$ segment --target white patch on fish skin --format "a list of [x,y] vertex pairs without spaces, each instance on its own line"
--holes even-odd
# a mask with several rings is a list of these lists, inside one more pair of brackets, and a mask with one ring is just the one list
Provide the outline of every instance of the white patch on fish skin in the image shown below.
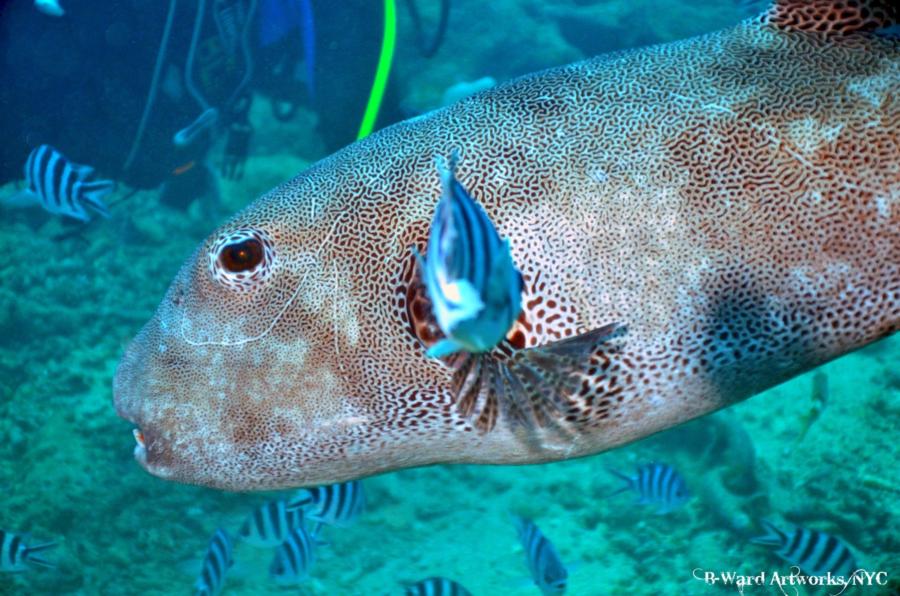
[[338,413],[317,418],[312,424],[312,428],[305,429],[306,432],[330,432],[330,434],[346,434],[348,429],[356,426],[368,424],[372,423],[372,418],[361,414],[360,410],[348,402],[344,401],[342,409]]
[[[342,283],[339,274],[336,262],[330,290],[332,305],[331,311],[334,330],[335,351],[339,354],[340,350],[339,338],[344,337],[350,346],[354,346],[358,344],[360,337],[360,325],[353,301],[348,298],[353,295],[351,288],[346,283]],[[339,365],[342,366],[340,358],[338,358]]]
[[873,108],[880,109],[889,96],[896,84],[896,80],[897,72],[887,72],[882,74],[852,79],[846,86],[847,90],[863,98],[869,102]]
[[603,170],[596,167],[589,170],[587,174],[589,179],[598,184],[605,184],[609,179],[609,175]]
[[809,156],[825,147],[832,145],[844,128],[844,124],[839,122],[832,124],[824,123],[813,117],[808,117],[792,121],[787,124],[788,138],[792,145],[805,155]]

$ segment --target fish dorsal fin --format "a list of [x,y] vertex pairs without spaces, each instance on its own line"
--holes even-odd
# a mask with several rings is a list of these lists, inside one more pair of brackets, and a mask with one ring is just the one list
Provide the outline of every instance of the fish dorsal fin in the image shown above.
[[778,28],[787,30],[812,32],[828,36],[840,36],[863,32],[875,32],[896,27],[900,21],[900,11],[897,0],[775,0],[765,17],[768,23]]

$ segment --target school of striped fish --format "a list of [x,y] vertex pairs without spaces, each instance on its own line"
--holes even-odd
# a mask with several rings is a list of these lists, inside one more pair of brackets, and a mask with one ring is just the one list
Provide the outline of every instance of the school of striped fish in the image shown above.
[[[287,586],[299,585],[311,577],[318,549],[329,545],[319,539],[323,527],[348,528],[366,511],[367,503],[362,481],[351,482],[300,489],[289,498],[267,501],[250,512],[238,531],[238,540],[251,547],[274,549],[268,575],[275,584]],[[767,520],[758,520],[765,534],[748,539],[749,543],[769,548],[774,555],[798,567],[808,575],[850,579],[858,569],[856,559],[849,547],[839,538],[811,528],[795,527],[786,532]],[[524,555],[524,565],[534,586],[543,596],[558,596],[566,593],[570,570],[554,544],[531,519],[512,514],[511,520]],[[639,465],[633,476],[610,469],[625,485],[605,496],[609,498],[627,491],[634,492],[637,505],[656,507],[659,514],[680,511],[692,498],[683,476],[672,466],[661,461]],[[225,583],[225,574],[233,564],[231,537],[220,527],[212,537],[196,585],[195,596],[214,596],[221,593]],[[461,582],[445,577],[436,576],[402,584],[405,596],[472,596],[470,592]],[[27,559],[27,554],[19,554],[19,560]],[[53,545],[41,545],[35,548],[43,549]]]
[[[318,548],[328,547],[319,537],[324,527],[348,528],[366,511],[366,499],[362,481],[351,482],[301,489],[289,498],[268,501],[252,510],[239,528],[235,539],[223,528],[216,528],[203,559],[194,588],[194,596],[215,596],[222,593],[226,585],[226,575],[236,562],[233,555],[237,542],[253,548],[271,549],[273,553],[269,569],[270,580],[279,585],[296,586],[311,578]],[[769,548],[774,555],[801,569],[807,575],[850,579],[858,569],[856,558],[845,542],[837,537],[815,529],[796,526],[786,531],[767,520],[758,520],[765,533],[749,539],[749,543]],[[512,514],[512,522],[524,555],[524,564],[536,589],[545,596],[560,595],[566,592],[570,571],[554,544],[532,520]],[[657,506],[661,512],[669,513],[682,509],[691,498],[683,478],[675,468],[665,463],[654,462],[639,466],[633,477],[613,471],[626,485],[606,498],[631,490],[637,495],[637,504]],[[53,542],[31,544],[22,534],[0,530],[0,572],[14,573],[36,568],[54,568],[54,563],[44,558],[42,554],[57,545]],[[436,576],[401,584],[405,596],[471,596],[471,592],[461,583],[450,578]],[[309,522],[316,523],[312,530],[306,526]]]

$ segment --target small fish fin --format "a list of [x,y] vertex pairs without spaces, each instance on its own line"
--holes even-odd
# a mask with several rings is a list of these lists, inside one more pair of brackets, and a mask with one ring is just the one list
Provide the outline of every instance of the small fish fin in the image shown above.
[[313,503],[313,498],[311,493],[304,489],[300,489],[294,496],[287,499],[285,503],[286,510],[291,511],[300,509],[301,511],[307,506]]
[[442,339],[432,346],[426,351],[426,355],[431,358],[442,358],[456,353],[464,349],[462,347],[452,340],[448,339]]
[[83,181],[93,175],[95,171],[93,167],[87,165],[74,163],[75,162],[69,162],[70,167],[75,173],[78,179]]
[[512,512],[508,512],[508,516],[516,531],[516,532],[520,539],[522,535],[533,522],[530,519]]
[[107,180],[98,180],[100,181],[85,182],[81,184],[80,189],[83,202],[103,217],[109,218],[110,214],[107,207],[102,199],[113,191],[115,187],[115,182]]
[[0,200],[5,206],[13,208],[18,208],[34,206],[40,204],[40,200],[39,196],[30,190],[26,189],[15,193]]
[[892,27],[900,24],[900,7],[895,0],[858,0],[851,2],[840,0],[775,0],[764,18],[765,22],[780,29],[791,31],[803,31],[833,37],[862,33],[870,33]]
[[26,562],[28,565],[32,565],[44,568],[54,569],[58,566],[54,563],[50,562],[43,558],[39,556],[35,556],[33,557],[29,557]]
[[607,471],[618,478],[624,481],[625,485],[611,493],[604,496],[601,498],[605,499],[624,493],[633,488],[634,482],[633,478],[612,468],[607,468]]
[[49,542],[41,544],[38,545],[30,546],[25,549],[25,553],[28,554],[39,552],[53,548],[57,546],[57,542]]
[[51,542],[27,547],[23,552],[23,558],[27,564],[34,565],[46,568],[56,568],[56,564],[46,560],[41,555],[35,556],[35,553],[39,553],[48,550],[57,546],[56,542]]
[[579,431],[566,428],[573,424],[565,418],[581,385],[584,370],[589,367],[591,358],[601,351],[606,343],[623,335],[627,328],[617,323],[613,323],[576,336],[541,346],[517,350],[505,343],[490,353],[477,355],[462,353],[451,358],[449,364],[456,369],[450,386],[457,409],[464,417],[473,419],[474,426],[483,433],[492,430],[501,418],[512,428],[521,428],[534,437],[541,429],[549,429],[569,440]]
[[749,542],[753,544],[776,547],[781,546],[787,539],[787,535],[773,524],[767,520],[760,520],[760,524],[766,532],[764,535],[750,538]]

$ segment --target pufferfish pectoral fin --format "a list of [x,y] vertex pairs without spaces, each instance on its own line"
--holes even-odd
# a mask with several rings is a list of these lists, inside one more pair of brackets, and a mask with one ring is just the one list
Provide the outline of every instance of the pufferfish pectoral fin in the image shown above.
[[570,437],[578,434],[578,429],[566,420],[594,355],[612,348],[608,343],[625,334],[627,329],[619,323],[612,323],[576,336],[540,346],[516,350],[504,344],[490,353],[482,354],[460,353],[450,359],[450,364],[456,369],[453,377],[452,388],[456,407],[463,416],[473,420],[473,425],[482,432],[489,432],[500,421],[514,430],[525,430],[529,435],[545,429]]

